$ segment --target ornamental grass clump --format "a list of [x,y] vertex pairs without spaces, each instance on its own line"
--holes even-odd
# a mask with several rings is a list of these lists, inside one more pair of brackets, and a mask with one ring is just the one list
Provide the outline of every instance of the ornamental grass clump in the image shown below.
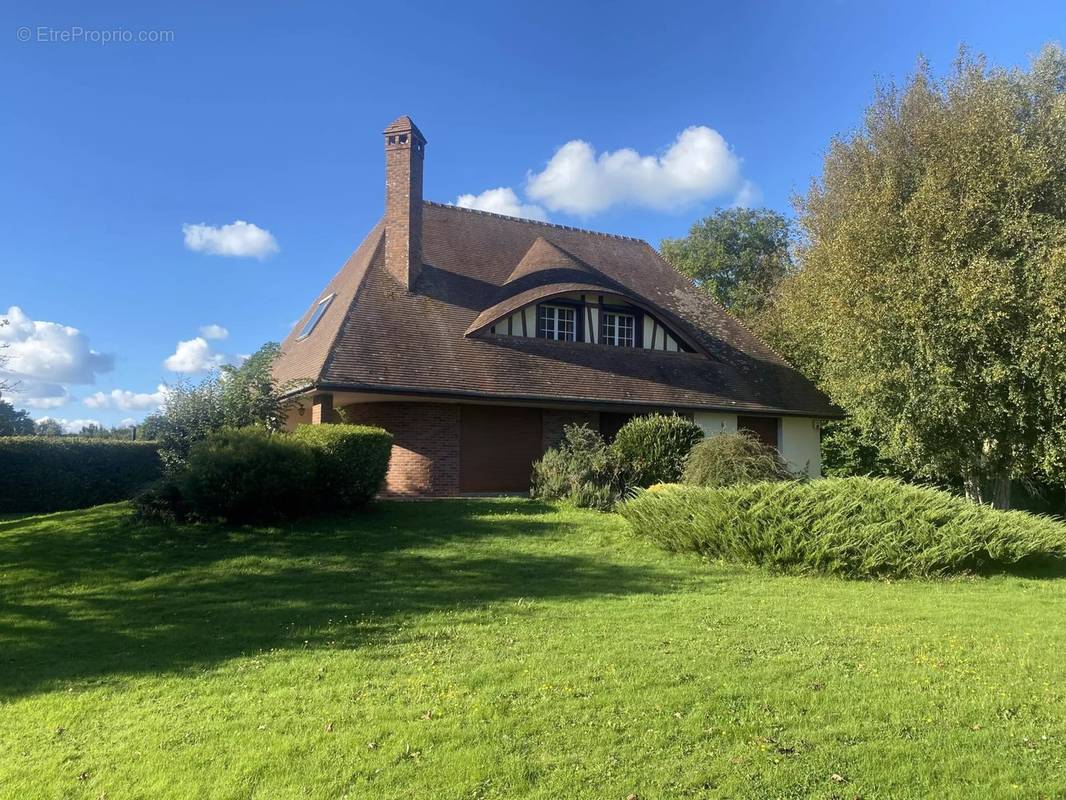
[[740,431],[733,433],[724,433],[712,436],[696,444],[687,457],[682,478],[683,483],[696,486],[721,487],[753,482],[787,480],[792,477],[777,451],[765,445],[753,433],[746,431]]
[[674,552],[696,552],[709,558],[764,565],[778,571],[860,578],[928,577],[1002,568],[1016,563],[1066,559],[1066,522],[1017,511],[999,511],[935,489],[904,484],[891,479],[854,477],[805,482],[766,482],[717,488],[678,485],[640,493],[618,507],[636,534]]

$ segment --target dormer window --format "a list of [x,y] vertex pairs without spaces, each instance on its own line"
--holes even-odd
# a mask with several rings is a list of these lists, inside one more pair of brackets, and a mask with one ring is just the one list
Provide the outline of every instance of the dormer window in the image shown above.
[[634,314],[611,312],[604,312],[602,316],[601,337],[601,343],[608,345],[626,347],[634,347],[636,326]]
[[537,337],[568,341],[574,341],[576,337],[576,309],[570,306],[554,305],[540,305],[538,310]]
[[298,335],[298,339],[303,339],[310,335],[328,308],[336,294],[331,294],[319,301],[319,302]]

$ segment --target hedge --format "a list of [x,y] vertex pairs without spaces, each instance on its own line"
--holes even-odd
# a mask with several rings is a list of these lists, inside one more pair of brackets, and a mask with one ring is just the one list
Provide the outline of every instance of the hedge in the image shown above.
[[86,507],[130,498],[141,488],[159,477],[161,470],[156,443],[64,437],[0,437],[0,513],[30,512],[41,513]]
[[357,508],[367,503],[379,490],[387,472],[393,439],[389,433],[380,428],[358,425],[330,424],[326,425],[301,425],[291,434],[292,438],[309,446],[315,458],[315,482],[321,505],[327,508]]
[[765,565],[779,571],[832,574],[847,577],[923,577],[1001,568],[1024,561],[1063,560],[1066,556],[1066,522],[1017,511],[998,511],[936,489],[904,484],[891,479],[854,477],[798,482],[769,482],[717,488],[676,485],[655,486],[621,505],[619,510],[638,535],[672,551],[693,552],[716,559]]

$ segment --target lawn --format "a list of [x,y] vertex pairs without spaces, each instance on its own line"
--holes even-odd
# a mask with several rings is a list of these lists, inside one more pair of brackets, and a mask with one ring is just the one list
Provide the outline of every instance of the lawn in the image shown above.
[[33,798],[619,798],[885,798],[1062,797],[1066,782],[1066,580],[1009,575],[938,582],[862,582],[777,576],[663,553],[628,536],[621,518],[522,500],[381,504],[365,516],[311,521],[280,529],[149,528],[135,523],[124,505],[0,522],[0,797]]

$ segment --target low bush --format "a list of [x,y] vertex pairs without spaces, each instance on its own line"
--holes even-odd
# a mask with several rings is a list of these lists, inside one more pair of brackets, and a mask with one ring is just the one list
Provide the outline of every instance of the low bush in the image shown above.
[[621,505],[620,510],[636,534],[672,551],[691,551],[713,558],[760,564],[782,571],[831,574],[846,577],[924,577],[1008,566],[1024,560],[1059,559],[1066,557],[1066,523],[1017,511],[997,511],[935,489],[904,484],[891,479],[854,477],[800,482],[769,482],[714,489],[679,485],[654,487]]
[[367,503],[378,492],[387,472],[392,446],[392,436],[381,428],[358,425],[332,424],[328,425],[303,425],[298,427],[292,435],[294,439],[309,446],[314,453],[317,489],[320,505],[329,508],[357,508]]
[[171,475],[166,475],[145,487],[131,499],[136,515],[147,521],[168,523],[181,522],[187,520],[189,512],[177,481]]
[[550,449],[534,464],[531,493],[534,497],[550,500],[565,500],[579,506],[604,510],[610,509],[618,499],[616,463],[612,451],[599,433],[584,425],[569,425],[564,428],[563,438],[558,447]]
[[176,476],[181,498],[194,516],[206,520],[221,519],[231,523],[262,522],[297,516],[315,506],[315,457],[310,447],[284,434],[273,434],[262,428],[250,427],[237,429],[223,429],[192,445],[183,471]]
[[41,513],[86,507],[130,498],[140,489],[157,478],[161,470],[156,443],[59,437],[0,437],[0,513],[23,512]]
[[689,451],[704,437],[702,429],[690,419],[677,415],[655,414],[633,418],[620,429],[611,446],[621,470],[620,478],[626,488],[645,488],[657,483],[670,483],[680,480]]
[[686,484],[709,487],[721,487],[753,482],[787,480],[791,476],[778,452],[762,443],[756,436],[746,430],[733,433],[723,433],[707,438],[694,446],[686,459],[682,481]]

